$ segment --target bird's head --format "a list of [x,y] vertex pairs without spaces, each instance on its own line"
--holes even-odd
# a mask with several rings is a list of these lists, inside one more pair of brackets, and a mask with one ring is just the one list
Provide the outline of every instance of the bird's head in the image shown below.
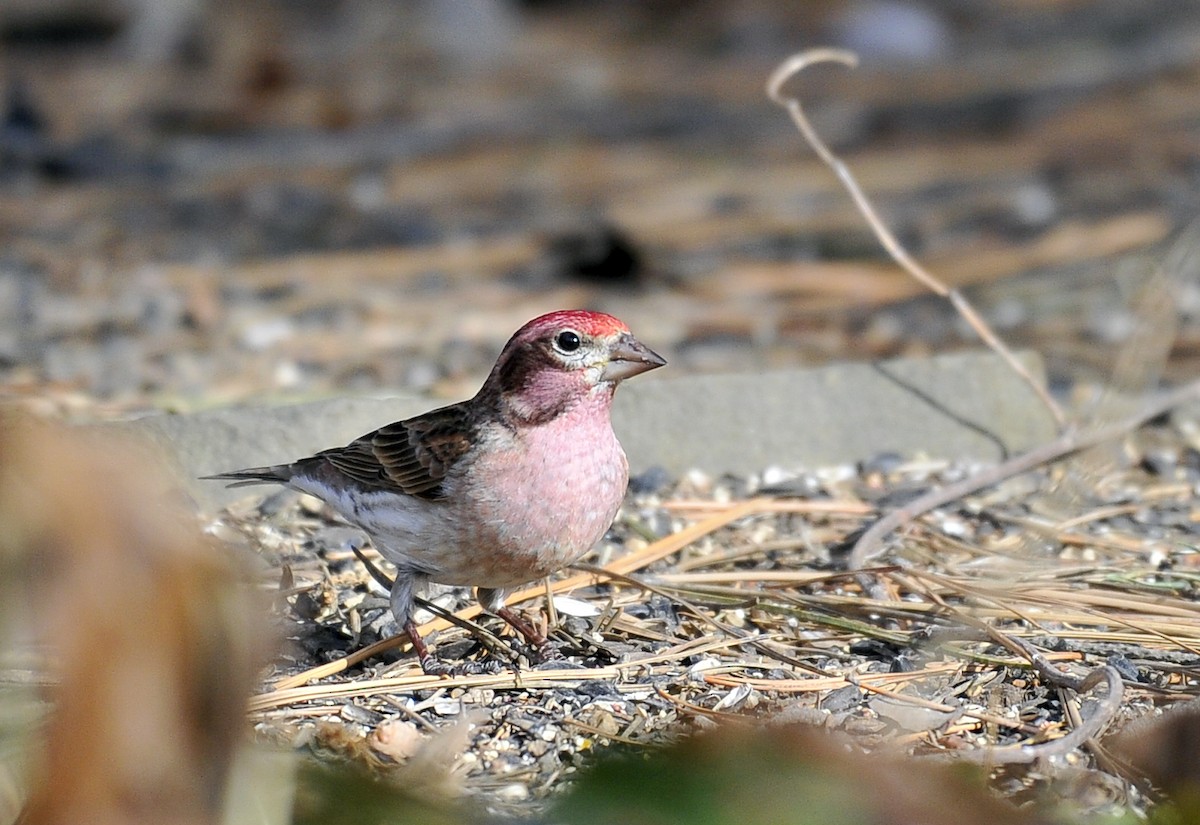
[[552,419],[576,403],[591,397],[599,397],[607,403],[619,381],[664,365],[666,361],[639,341],[621,320],[603,313],[579,310],[564,310],[546,314],[532,320],[516,332],[506,345],[481,392],[494,393],[511,412],[523,420],[538,422]]

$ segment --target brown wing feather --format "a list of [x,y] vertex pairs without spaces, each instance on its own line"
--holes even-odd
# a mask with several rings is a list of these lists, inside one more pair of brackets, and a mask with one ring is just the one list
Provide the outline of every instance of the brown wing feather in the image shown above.
[[468,450],[472,441],[473,426],[467,411],[460,405],[452,405],[403,421],[390,424],[357,439],[345,447],[324,451],[313,457],[325,460],[348,478],[372,489],[387,489],[431,500],[444,498],[443,481],[453,466]]

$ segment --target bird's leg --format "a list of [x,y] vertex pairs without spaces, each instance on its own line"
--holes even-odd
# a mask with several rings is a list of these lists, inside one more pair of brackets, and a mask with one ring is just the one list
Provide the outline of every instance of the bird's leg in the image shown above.
[[497,615],[518,631],[537,652],[541,655],[553,654],[555,652],[550,644],[549,639],[527,619],[508,607],[502,607],[495,611]]
[[407,586],[399,585],[400,577],[395,580],[388,578],[362,551],[356,543],[351,543],[351,549],[377,583],[391,590],[393,614],[409,638],[423,671],[428,675],[451,675],[452,666],[433,657],[418,631],[416,624],[411,618],[401,619],[400,617],[411,612],[415,582],[409,582]]
[[403,628],[409,638],[420,665],[425,674],[433,676],[457,676],[493,674],[501,669],[500,663],[493,660],[450,663],[437,658],[429,650],[419,633],[415,622],[410,618],[404,623]]
[[428,675],[451,675],[452,665],[437,659],[431,654],[419,633],[415,623],[411,618],[403,623],[403,629],[409,637],[413,650],[416,654],[423,671]]
[[541,633],[531,622],[504,604],[505,591],[497,589],[477,588],[477,598],[484,609],[502,619],[517,631],[527,642],[540,660],[545,660],[562,658],[562,654],[553,646],[545,634]]
[[391,587],[390,601],[393,614],[398,624],[408,636],[421,668],[427,675],[438,676],[456,676],[490,674],[498,673],[503,667],[495,660],[449,663],[435,657],[423,640],[411,615],[416,590],[424,586],[426,581],[424,577],[398,570],[397,576]]

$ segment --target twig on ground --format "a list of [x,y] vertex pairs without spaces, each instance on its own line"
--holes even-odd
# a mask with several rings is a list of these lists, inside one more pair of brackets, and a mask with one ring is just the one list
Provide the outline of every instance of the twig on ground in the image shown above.
[[1128,433],[1161,414],[1188,401],[1200,398],[1200,380],[1157,394],[1135,414],[1123,420],[1086,431],[1069,430],[1056,439],[957,483],[936,489],[891,512],[877,521],[858,539],[846,560],[848,569],[858,569],[882,552],[882,539],[891,532],[935,508],[1019,474]]
[[[815,63],[833,62],[852,67],[859,65],[857,55],[846,50],[819,48],[801,52],[784,61],[767,80],[767,95],[788,111],[801,134],[825,164],[834,172],[881,243],[894,260],[920,283],[938,295],[947,299],[970,326],[1037,394],[1061,427],[1066,424],[1066,417],[1047,389],[1028,372],[958,291],[950,288],[918,263],[899,242],[879,216],[847,165],[828,148],[809,121],[798,98],[783,94],[782,87],[793,76]],[[883,517],[862,535],[854,546],[847,561],[849,569],[858,569],[880,552],[883,537],[914,518],[936,507],[1014,475],[1077,452],[1128,432],[1158,414],[1200,394],[1200,384],[1190,384],[1161,395],[1135,415],[1113,424],[1098,425],[1085,431],[1067,430],[1059,438],[959,483],[936,490]],[[1180,255],[1195,253],[1194,246],[1180,243],[1173,254],[1171,271],[1185,272]],[[1156,298],[1167,291],[1155,290]]]
[[827,48],[816,48],[794,55],[782,63],[768,79],[766,92],[770,98],[788,111],[801,134],[825,164],[834,172],[885,249],[897,263],[920,283],[938,295],[947,299],[959,314],[984,342],[1003,359],[1010,368],[1030,386],[1050,412],[1060,427],[1066,423],[1066,416],[1044,385],[1033,376],[990,328],[958,290],[950,288],[917,262],[900,243],[879,216],[846,164],[832,152],[819,136],[804,112],[798,98],[784,95],[781,90],[785,82],[810,65],[826,62],[836,62],[853,68],[858,65],[858,56],[850,51]]

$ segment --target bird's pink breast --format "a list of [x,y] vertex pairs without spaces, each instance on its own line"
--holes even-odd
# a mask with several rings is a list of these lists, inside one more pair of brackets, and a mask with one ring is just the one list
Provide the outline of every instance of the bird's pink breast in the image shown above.
[[552,421],[523,432],[497,434],[499,449],[481,452],[461,490],[460,528],[464,542],[455,558],[442,558],[442,573],[434,579],[446,583],[503,587],[532,581],[557,570],[580,557],[600,539],[611,524],[624,497],[628,478],[627,460],[611,428],[609,413],[611,394],[599,392],[591,395]]

